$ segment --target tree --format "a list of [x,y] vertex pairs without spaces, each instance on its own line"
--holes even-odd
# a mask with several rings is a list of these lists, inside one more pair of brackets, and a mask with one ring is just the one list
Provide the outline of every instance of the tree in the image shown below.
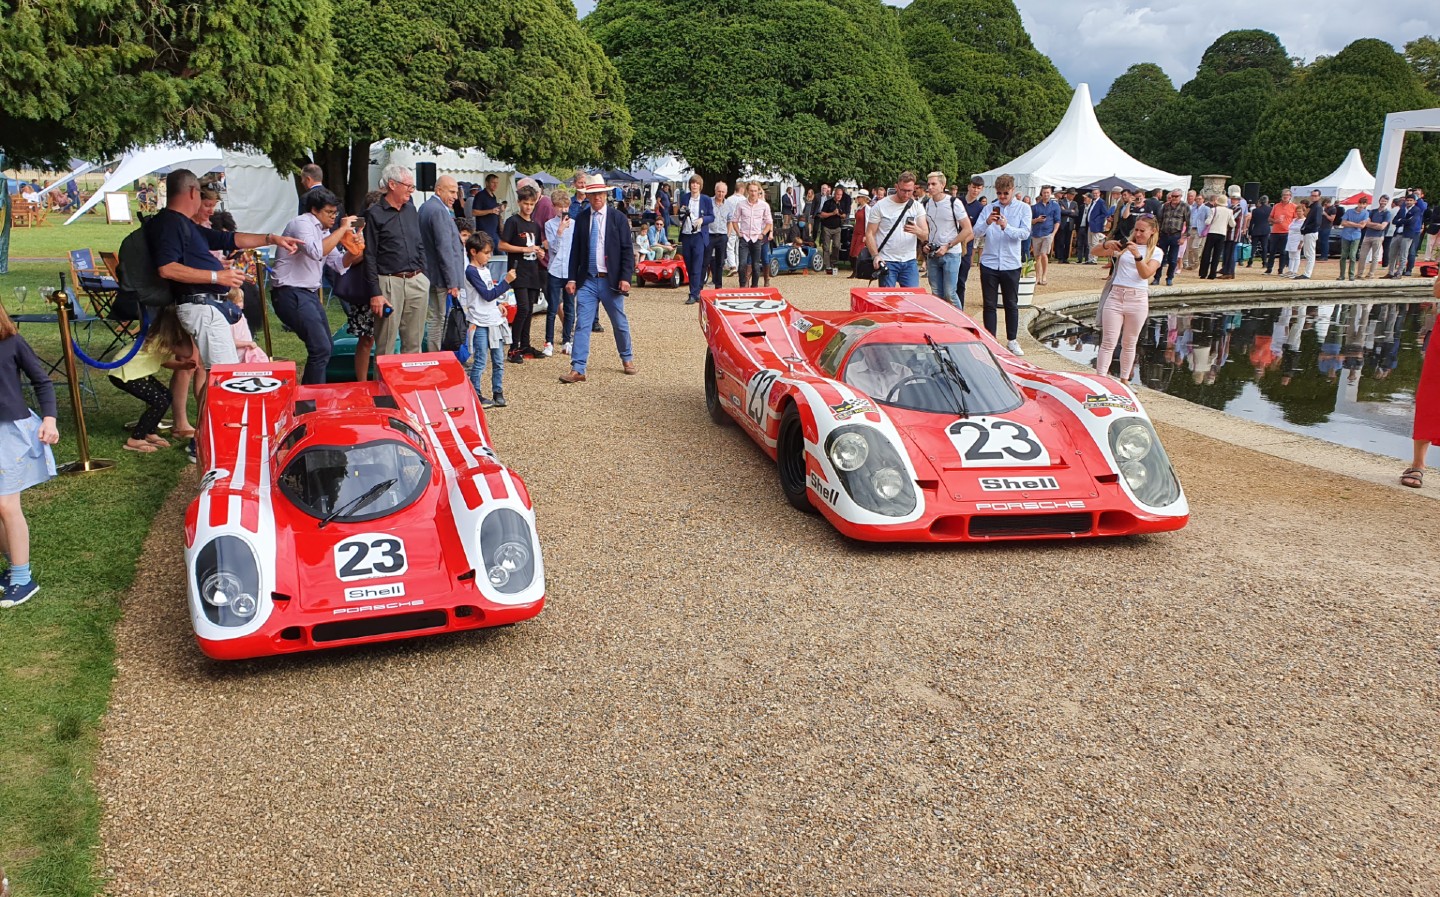
[[339,52],[332,115],[315,160],[326,169],[326,183],[342,191],[350,209],[360,209],[367,186],[370,143],[384,138],[457,148],[479,147],[493,158],[524,166],[570,166],[627,160],[632,130],[618,73],[576,21],[573,5],[563,0],[483,3],[449,0],[336,0],[334,33]]
[[1240,150],[1246,144],[1280,89],[1291,77],[1293,66],[1278,38],[1267,31],[1230,31],[1213,42],[1203,56],[1195,77],[1180,89],[1174,102],[1166,106],[1156,117],[1155,165],[1194,177],[1208,173],[1236,174]]
[[1175,100],[1177,93],[1170,79],[1160,67],[1153,63],[1140,63],[1131,66],[1126,72],[1115,79],[1105,97],[1095,108],[1097,119],[1109,137],[1124,150],[1142,161],[1155,158],[1154,149],[1160,141],[1156,121],[1162,110]]
[[1404,45],[1405,57],[1420,78],[1424,87],[1433,94],[1440,96],[1440,40],[1428,35],[1413,40]]
[[33,0],[4,3],[5,26],[0,29],[0,145],[17,165],[76,156],[97,159],[164,138],[200,141],[213,138],[222,145],[249,145],[285,161],[296,156],[318,138],[328,105],[333,44],[329,35],[331,0],[211,0],[205,3],[171,4],[133,0]]
[[639,154],[677,153],[708,180],[733,180],[748,169],[785,172],[809,183],[845,177],[869,181],[892,177],[902,170],[955,169],[954,152],[905,64],[895,16],[877,0],[725,0],[700,6],[686,0],[602,0],[583,23],[621,72],[635,125],[635,148]]
[[[1352,42],[1335,56],[1315,64],[1303,79],[1293,82],[1279,94],[1241,154],[1239,169],[1250,179],[1259,181],[1270,192],[1291,184],[1308,182],[1324,176],[1355,146],[1370,160],[1377,159],[1386,113],[1428,107],[1435,98],[1424,89],[1418,75],[1388,43],[1370,38]],[[1403,152],[1399,179],[1400,183],[1427,184],[1440,183],[1440,142],[1423,139],[1425,135],[1413,134],[1407,138]]]
[[928,99],[942,128],[956,146],[962,176],[996,167],[1034,147],[1061,121],[1073,91],[1048,57],[1036,50],[1012,0],[916,0],[900,12],[900,20],[907,39],[911,69]]

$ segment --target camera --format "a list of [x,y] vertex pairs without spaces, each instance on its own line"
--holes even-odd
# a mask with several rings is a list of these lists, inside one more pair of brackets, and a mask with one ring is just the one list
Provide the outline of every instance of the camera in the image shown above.
[[942,254],[944,247],[940,243],[931,242],[926,244],[925,248],[926,254],[932,256]]
[[690,212],[689,205],[681,205],[678,210],[678,217],[681,222],[688,220]]

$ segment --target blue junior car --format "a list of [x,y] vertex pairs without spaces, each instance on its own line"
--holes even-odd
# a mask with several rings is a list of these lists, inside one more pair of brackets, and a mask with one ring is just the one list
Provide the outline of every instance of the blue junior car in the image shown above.
[[770,248],[769,272],[771,276],[777,276],[782,273],[799,273],[807,270],[817,272],[823,271],[823,255],[817,248],[811,245],[796,247],[792,243]]

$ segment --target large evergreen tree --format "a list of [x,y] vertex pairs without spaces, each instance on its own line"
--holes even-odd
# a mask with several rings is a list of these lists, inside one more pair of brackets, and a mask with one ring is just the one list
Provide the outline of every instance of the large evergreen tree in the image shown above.
[[1124,150],[1143,162],[1156,157],[1155,149],[1160,141],[1157,126],[1158,116],[1178,96],[1175,87],[1163,70],[1155,63],[1137,63],[1114,80],[1104,99],[1095,108],[1097,119],[1108,136]]
[[1282,86],[1290,79],[1293,66],[1277,36],[1266,31],[1244,30],[1227,32],[1206,49],[1195,77],[1182,86],[1174,102],[1167,105],[1156,118],[1155,165],[1194,177],[1208,173],[1224,173],[1239,176],[1239,155]]
[[131,0],[30,0],[0,3],[0,148],[10,154],[12,164],[113,156],[126,149],[165,138],[191,140],[215,139],[223,145],[247,144],[281,159],[290,159],[314,142],[320,131],[328,103],[333,46],[329,35],[331,0],[209,0],[205,3],[171,4]]
[[808,182],[847,177],[869,181],[892,177],[905,168],[954,170],[954,153],[905,64],[894,15],[877,0],[724,0],[700,6],[685,0],[602,0],[583,23],[621,72],[635,126],[635,150],[641,154],[676,152],[708,179],[732,180],[748,166],[788,173]]
[[[1434,100],[1407,61],[1386,42],[1363,38],[1352,43],[1335,56],[1315,63],[1302,77],[1289,84],[1275,100],[1241,155],[1239,168],[1248,179],[1258,180],[1271,193],[1283,186],[1312,181],[1329,173],[1354,146],[1369,160],[1377,159],[1386,113],[1433,106]],[[1440,141],[1425,140],[1423,134],[1410,134],[1406,141],[1398,179],[1401,184],[1440,184]]]
[[1440,98],[1440,39],[1427,35],[1405,43],[1405,57],[1420,78],[1427,90]]
[[961,176],[998,166],[1025,152],[1046,137],[1062,119],[1073,91],[1048,57],[1036,50],[1024,27],[1013,0],[915,0],[898,14],[905,33],[911,68],[943,129],[956,146]]
[[336,0],[334,32],[339,52],[332,115],[316,160],[326,169],[327,183],[343,191],[350,207],[358,209],[367,186],[370,143],[385,138],[458,148],[479,147],[492,157],[526,167],[575,165],[628,160],[631,129],[618,73],[581,28],[572,5],[564,0],[482,3],[465,0]]

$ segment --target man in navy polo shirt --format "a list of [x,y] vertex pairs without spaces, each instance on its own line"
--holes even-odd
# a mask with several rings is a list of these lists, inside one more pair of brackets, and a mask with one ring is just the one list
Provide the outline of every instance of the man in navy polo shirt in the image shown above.
[[223,314],[206,300],[226,299],[231,288],[241,286],[245,279],[243,273],[225,266],[211,250],[230,252],[270,245],[282,246],[293,253],[299,246],[293,238],[272,234],[228,233],[201,227],[190,218],[201,208],[200,186],[195,173],[180,168],[166,176],[167,204],[145,226],[146,241],[159,275],[173,284],[179,320],[194,341],[203,365],[207,370],[214,364],[235,364],[239,361],[230,327]]

